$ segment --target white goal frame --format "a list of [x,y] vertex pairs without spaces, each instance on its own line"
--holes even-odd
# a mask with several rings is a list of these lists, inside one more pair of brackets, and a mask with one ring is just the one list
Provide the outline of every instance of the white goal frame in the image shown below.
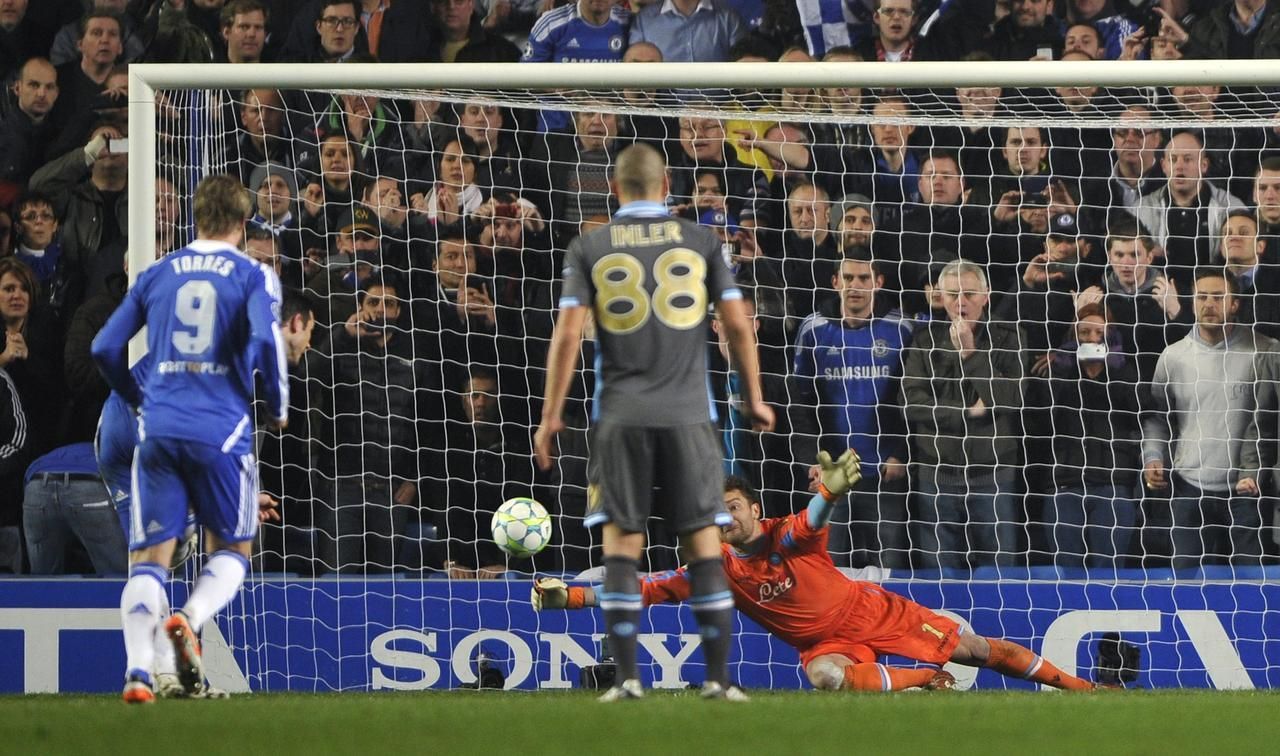
[[[546,90],[701,89],[750,90],[792,88],[831,88],[853,84],[867,89],[984,87],[1027,88],[1090,86],[1125,88],[1213,85],[1228,87],[1280,87],[1280,61],[1231,60],[1223,61],[928,62],[896,63],[867,62],[788,65],[773,63],[668,63],[641,65],[556,64],[137,64],[129,67],[129,165],[128,266],[130,281],[156,260],[155,216],[157,165],[157,91],[273,89],[346,91],[353,90]],[[1045,656],[1073,671],[1075,649],[1084,635],[1100,630],[1079,615],[1058,618],[1043,638]],[[1251,681],[1234,653],[1215,653],[1205,663],[1218,687],[1251,687]],[[1107,629],[1133,633],[1158,632],[1161,626],[1158,609],[1148,612],[1107,610]],[[1230,650],[1228,639],[1209,625],[1194,623],[1209,613],[1190,609],[1182,623],[1192,623],[1205,650]],[[553,664],[563,661],[562,655],[550,657]],[[515,601],[508,590],[507,603]]]

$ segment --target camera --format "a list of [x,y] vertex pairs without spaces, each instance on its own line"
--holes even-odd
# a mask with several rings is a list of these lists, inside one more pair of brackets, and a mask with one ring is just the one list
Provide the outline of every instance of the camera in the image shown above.
[[505,689],[505,675],[493,663],[482,644],[478,649],[475,660],[476,678],[474,682],[460,685],[459,688],[482,689]]
[[1149,41],[1159,36],[1163,17],[1156,9],[1159,4],[1159,0],[1127,0],[1127,7],[1118,7],[1119,12],[1145,31],[1145,38]]
[[1153,39],[1160,35],[1163,19],[1162,15],[1153,8],[1147,12],[1146,17],[1143,22],[1143,28],[1147,39]]
[[588,690],[606,690],[616,685],[617,667],[610,652],[607,637],[601,639],[599,661],[598,663],[580,668],[579,681],[579,687]]
[[1131,684],[1137,681],[1141,670],[1141,649],[1135,645],[1122,640],[1117,632],[1104,634],[1098,643],[1097,664],[1097,681],[1107,685],[1118,685]]
[[579,687],[586,690],[607,690],[615,686],[617,671],[615,663],[601,663],[580,668]]
[[1042,196],[1044,192],[1048,189],[1048,176],[1041,174],[1020,177],[1019,182],[1019,188],[1024,196],[1033,194]]

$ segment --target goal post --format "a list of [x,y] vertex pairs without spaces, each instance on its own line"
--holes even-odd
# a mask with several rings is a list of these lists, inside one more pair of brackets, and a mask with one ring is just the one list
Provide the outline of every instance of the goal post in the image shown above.
[[[631,138],[642,120],[667,122],[658,139],[671,155],[706,136],[725,152],[753,155],[700,186],[704,165],[691,153],[674,209],[724,234],[726,258],[756,298],[768,400],[794,418],[763,442],[732,426],[735,384],[709,333],[726,466],[762,489],[768,517],[804,507],[804,471],[820,444],[866,444],[864,473],[883,485],[839,512],[831,551],[853,577],[878,581],[989,636],[1005,636],[1030,646],[1069,672],[1120,674],[1139,646],[1142,686],[1270,687],[1280,670],[1272,643],[1278,612],[1270,491],[1264,490],[1249,524],[1262,545],[1245,560],[1211,551],[1179,564],[1175,552],[1194,529],[1181,522],[1155,524],[1169,506],[1140,484],[1148,452],[1177,463],[1178,425],[1151,423],[1188,407],[1150,404],[1147,392],[1165,343],[1139,339],[1132,324],[1113,332],[1105,280],[1138,264],[1109,262],[1111,236],[1136,245],[1145,270],[1169,249],[1222,269],[1218,251],[1234,207],[1252,206],[1255,237],[1263,234],[1253,196],[1242,196],[1280,119],[1280,63],[1266,61],[864,63],[133,65],[129,71],[129,271],[131,279],[156,259],[157,176],[225,171],[237,160],[227,146],[242,126],[223,116],[246,89],[366,96],[461,110],[474,105],[528,114],[545,109],[628,118]],[[368,559],[352,571],[276,544],[280,573],[251,581],[218,627],[252,689],[458,688],[483,676],[477,657],[501,671],[509,688],[565,688],[597,658],[604,624],[592,613],[534,613],[528,605],[530,564],[511,560],[501,580],[474,580],[483,560],[445,580],[458,548],[480,560],[488,523],[448,498],[487,482],[474,455],[462,467],[442,448],[473,420],[487,394],[522,409],[502,422],[508,470],[532,434],[559,270],[551,265],[580,226],[600,222],[609,204],[598,183],[612,159],[555,150],[529,117],[493,127],[522,146],[507,174],[469,199],[459,190],[459,225],[469,225],[490,191],[511,199],[506,213],[537,212],[515,249],[516,272],[499,270],[496,208],[458,237],[463,248],[488,245],[487,297],[510,296],[492,307],[496,358],[469,339],[469,315],[459,314],[461,337],[440,324],[438,312],[467,309],[456,291],[424,305],[442,289],[443,203],[429,198],[441,157],[464,127],[447,118],[429,149],[398,142],[399,164],[428,162],[433,174],[411,202],[415,175],[389,174],[407,209],[400,274],[410,282],[405,332],[436,346],[412,354],[399,378],[371,390],[363,362],[343,380],[330,363],[305,379],[330,436],[310,439],[305,478],[339,486],[339,462],[361,439],[341,436],[337,391],[360,389],[395,421],[398,405],[420,413],[411,475],[419,484],[413,529],[392,523],[394,549],[417,549],[413,566]],[[1191,129],[1211,166],[1202,178],[1215,201],[1188,237],[1179,227],[1148,228],[1138,207],[1166,178],[1090,193],[1080,187],[1112,179],[1114,133],[1133,129],[1160,142],[1133,148],[1158,163],[1171,135]],[[1068,163],[1056,163],[1048,143],[1038,165],[1004,176],[970,174],[946,229],[918,189],[926,162],[998,165],[1009,145],[956,143],[939,134],[966,129],[1043,129],[1069,147]],[[951,316],[941,276],[965,277],[959,258],[976,259],[990,290],[985,312],[1012,341],[987,341],[991,365],[1019,363],[1010,375],[945,373],[933,356],[960,351],[936,325]],[[598,541],[582,535],[588,414],[562,438],[561,462],[551,478],[519,478],[554,498],[553,565],[582,564]],[[696,624],[687,609],[651,608],[641,646],[648,681],[672,689],[701,679]],[[734,675],[750,687],[803,687],[795,652],[741,618]],[[885,279],[867,343],[840,341],[846,305],[840,266],[867,253]],[[1153,293],[1151,278],[1134,284],[1176,341],[1193,330],[1192,265],[1169,261],[1176,294]],[[1274,466],[1275,428],[1223,422],[1196,443],[1255,446],[1254,463]],[[1060,467],[1085,481],[1100,458],[1115,468],[1106,490],[1063,482],[1082,512],[1101,505],[1101,524],[1057,518]],[[1083,396],[1089,358],[1134,377],[1101,408]],[[991,508],[990,533],[941,536],[957,524],[938,510],[943,501]],[[1228,87],[1211,124],[1170,89]],[[190,114],[183,149],[166,151],[159,134],[166,107]],[[903,110],[840,109],[832,92],[857,87],[868,102],[905,102]],[[957,99],[955,89],[1001,88],[1005,107],[975,110]],[[1112,98],[1108,107],[1071,109],[1055,89],[1094,89]],[[982,425],[946,453],[931,461],[923,440]],[[1101,325],[1100,357],[1086,357],[1081,328],[1092,306]],[[1268,412],[1271,376],[1249,372],[1240,384]],[[1070,266],[1094,266],[1086,286],[1054,289],[1048,280],[1072,274]],[[477,521],[470,541],[444,545],[458,513]],[[965,685],[1016,687],[991,673],[955,670]],[[403,456],[406,444],[390,430],[373,456]],[[1050,260],[1045,243],[1068,236],[1075,252]],[[902,164],[871,151],[898,137]],[[1163,561],[1147,559],[1147,536],[1163,539]],[[900,455],[910,468],[896,488],[887,484]],[[859,397],[841,393],[862,379],[881,380]],[[334,306],[324,320],[338,331],[347,313]],[[427,540],[450,558],[426,565]],[[891,411],[877,404],[883,390],[902,397]],[[945,399],[936,386],[954,379],[959,398]],[[332,526],[311,523],[304,537],[321,539]],[[292,556],[314,561],[314,573],[298,574]],[[316,124],[319,112],[289,111],[284,115]],[[319,151],[294,133],[290,149]],[[345,206],[352,218],[362,199],[353,192]],[[866,352],[865,363],[841,356],[844,349]],[[1203,500],[1239,503],[1229,491]],[[332,221],[318,236],[340,234]],[[371,168],[364,185],[385,176]],[[600,139],[619,137],[616,123]]]

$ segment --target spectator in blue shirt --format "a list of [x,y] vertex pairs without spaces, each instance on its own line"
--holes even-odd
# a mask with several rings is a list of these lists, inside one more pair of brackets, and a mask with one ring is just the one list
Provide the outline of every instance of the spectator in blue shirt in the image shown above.
[[[520,62],[559,62],[604,63],[621,62],[624,55],[631,16],[629,11],[614,4],[613,0],[578,0],[577,2],[555,8],[543,14],[533,26]],[[563,111],[541,110],[539,120],[540,131],[568,131],[571,125],[569,115]]]
[[34,192],[27,192],[14,203],[13,215],[15,226],[15,255],[29,266],[41,286],[47,286],[53,277],[61,251],[61,246],[56,240],[59,223],[52,200],[48,196]]
[[730,60],[730,48],[745,33],[746,27],[737,13],[722,0],[664,0],[649,5],[633,18],[630,34],[630,43],[651,42],[659,48],[666,62],[724,62]]
[[836,506],[831,522],[829,549],[836,564],[848,566],[908,567],[905,422],[899,402],[897,384],[901,376],[903,348],[910,342],[910,327],[894,313],[885,318],[875,316],[876,295],[885,280],[865,248],[849,250],[830,282],[840,301],[838,319],[815,313],[803,322],[797,338],[793,379],[800,396],[810,399],[804,403],[817,409],[820,447],[833,453],[853,447],[862,461],[862,481]]
[[613,0],[579,0],[575,3],[555,8],[543,14],[534,25],[522,57],[522,62],[621,62],[624,53],[631,15],[628,10],[613,4]]
[[98,576],[127,574],[127,543],[110,496],[99,473],[92,443],[82,442],[57,448],[35,460],[27,469],[23,514],[25,536],[32,575],[58,575],[67,573],[67,551],[73,537],[83,545]]

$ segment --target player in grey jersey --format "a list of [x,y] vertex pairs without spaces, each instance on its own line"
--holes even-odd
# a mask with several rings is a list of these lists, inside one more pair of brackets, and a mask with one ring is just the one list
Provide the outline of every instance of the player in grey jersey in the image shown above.
[[600,360],[592,426],[587,525],[603,524],[605,583],[599,598],[621,683],[600,699],[609,701],[642,696],[636,661],[636,635],[642,603],[636,571],[656,485],[663,490],[658,509],[681,537],[707,664],[706,697],[745,700],[743,693],[729,685],[727,667],[733,603],[722,568],[718,526],[729,522],[722,500],[722,455],[714,428],[707,373],[708,300],[713,301],[723,322],[734,361],[743,383],[744,409],[758,431],[773,428],[773,414],[762,398],[753,330],[715,235],[691,222],[671,217],[663,203],[670,189],[665,164],[656,149],[637,144],[620,152],[610,184],[622,205],[607,226],[573,241],[566,256],[560,311],[548,355],[548,376],[542,420],[535,437],[535,456],[542,469],[550,468],[553,436],[564,427],[561,416],[589,310],[594,314]]

